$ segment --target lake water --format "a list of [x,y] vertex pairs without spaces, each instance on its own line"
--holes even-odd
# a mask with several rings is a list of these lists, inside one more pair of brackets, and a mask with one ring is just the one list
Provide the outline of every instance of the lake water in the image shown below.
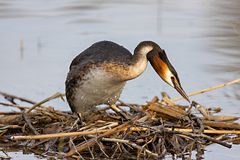
[[[0,0],[0,90],[17,95],[39,101],[57,92],[64,92],[64,83],[70,62],[78,54],[93,43],[102,40],[110,40],[121,44],[132,52],[139,42],[145,40],[152,40],[156,42],[164,49],[178,73],[185,91],[190,92],[195,91],[229,81],[240,77],[240,2],[236,0],[227,1],[223,0],[184,0],[180,1],[174,0],[170,1],[160,0],[120,0],[111,1],[103,0],[84,0],[80,1],[74,0],[43,0],[39,1],[25,0],[20,1],[14,0],[8,1]],[[150,100],[155,95],[160,95],[161,91],[166,91],[172,97],[179,96],[177,92],[164,83],[157,75],[149,64],[146,71],[138,78],[128,82],[121,96],[121,100],[131,103],[143,103]],[[222,106],[224,114],[240,116],[240,85],[237,84],[190,98],[208,106]],[[206,160],[216,158],[225,160],[230,159],[238,159],[240,155],[238,151],[240,147],[235,145],[231,150],[216,145],[209,146],[205,155]],[[63,110],[69,110],[68,105],[56,99],[51,104]],[[16,158],[20,156],[15,153],[11,156]]]

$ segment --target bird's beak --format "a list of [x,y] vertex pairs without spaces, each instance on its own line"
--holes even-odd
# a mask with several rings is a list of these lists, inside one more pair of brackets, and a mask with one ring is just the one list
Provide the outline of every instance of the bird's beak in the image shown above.
[[179,82],[174,78],[172,78],[173,85],[176,90],[181,94],[184,99],[185,99],[190,103],[189,97],[188,96],[181,86],[180,82]]
[[150,52],[147,56],[147,57],[154,69],[161,78],[167,83],[176,89],[182,96],[185,99],[190,103],[190,101],[186,93],[181,86],[180,81],[178,77],[177,73],[174,68],[171,64],[166,55],[164,50],[161,50],[161,52],[153,51],[152,53]]

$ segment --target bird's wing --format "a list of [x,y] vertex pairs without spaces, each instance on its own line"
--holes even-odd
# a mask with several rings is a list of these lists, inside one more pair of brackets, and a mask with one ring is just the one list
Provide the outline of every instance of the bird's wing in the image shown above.
[[70,66],[70,70],[73,66],[79,65],[77,66],[84,66],[88,64],[101,63],[105,62],[124,63],[130,63],[132,56],[132,54],[125,48],[113,42],[107,41],[101,41],[94,44],[85,50],[73,59],[73,60]]

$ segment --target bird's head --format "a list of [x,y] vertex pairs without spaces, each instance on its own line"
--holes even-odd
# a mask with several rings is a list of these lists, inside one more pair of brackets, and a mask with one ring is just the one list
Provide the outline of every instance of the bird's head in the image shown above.
[[180,82],[178,75],[176,71],[168,59],[164,50],[160,48],[157,44],[151,41],[144,41],[139,44],[141,49],[146,51],[147,53],[147,58],[159,76],[168,84],[173,87],[189,102],[191,102],[190,101],[187,95],[183,89]]

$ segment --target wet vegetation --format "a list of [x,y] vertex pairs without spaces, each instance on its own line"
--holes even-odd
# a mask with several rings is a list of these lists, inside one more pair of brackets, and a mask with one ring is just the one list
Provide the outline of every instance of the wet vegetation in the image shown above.
[[[0,106],[9,107],[14,107],[20,111],[10,112],[0,112],[0,145],[3,153],[1,158],[9,159],[7,152],[16,149],[21,151],[34,153],[42,157],[51,158],[86,159],[149,159],[161,159],[167,156],[171,155],[173,159],[177,158],[188,159],[194,158],[198,159],[202,159],[207,146],[214,143],[221,145],[227,148],[231,148],[231,143],[239,144],[240,140],[240,125],[237,121],[239,117],[220,115],[221,107],[206,107],[194,101],[188,106],[181,106],[175,103],[177,99],[170,99],[166,93],[162,93],[162,98],[155,97],[149,102],[143,105],[129,104],[120,101],[115,105],[103,107],[91,115],[85,120],[83,124],[79,124],[77,116],[67,112],[56,110],[53,107],[45,106],[45,102],[58,98],[64,99],[64,94],[58,93],[38,103],[28,99],[0,92],[1,96],[5,98],[6,102],[0,102]],[[239,82],[240,80],[236,80],[229,83],[220,85],[217,87],[212,87],[198,92],[198,94],[231,84]]]

